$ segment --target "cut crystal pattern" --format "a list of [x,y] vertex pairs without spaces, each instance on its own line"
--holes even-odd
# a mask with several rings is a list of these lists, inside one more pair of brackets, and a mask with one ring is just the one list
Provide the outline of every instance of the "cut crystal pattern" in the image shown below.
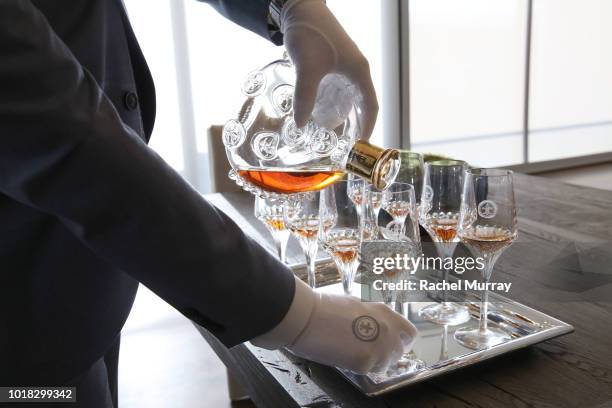
[[310,147],[313,153],[318,156],[328,156],[336,147],[338,143],[338,138],[335,132],[329,129],[321,128],[316,131],[311,138],[310,143]]
[[287,115],[292,111],[293,107],[294,87],[290,85],[280,85],[273,90],[272,96],[274,107],[281,116]]
[[242,86],[242,91],[248,96],[256,96],[260,94],[265,88],[265,74],[260,71],[252,71],[247,77],[244,82]]
[[235,120],[229,120],[225,125],[222,132],[222,139],[225,146],[230,149],[233,149],[241,145],[244,141],[246,137],[246,132],[242,124]]
[[264,132],[256,135],[253,140],[252,145],[253,150],[256,155],[262,160],[271,160],[276,158],[280,139],[278,133]]
[[307,142],[310,137],[312,133],[313,127],[313,123],[310,121],[306,124],[304,128],[298,128],[293,118],[289,117],[283,126],[281,135],[284,142],[289,146],[293,147],[298,146]]

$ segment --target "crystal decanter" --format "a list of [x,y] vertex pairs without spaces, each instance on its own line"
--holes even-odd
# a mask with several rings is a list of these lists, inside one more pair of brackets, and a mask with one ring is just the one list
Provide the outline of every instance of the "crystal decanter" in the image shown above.
[[246,190],[263,197],[283,199],[289,194],[303,193],[322,189],[343,177],[347,171],[367,179],[378,188],[383,189],[395,179],[400,165],[398,150],[383,149],[359,139],[360,131],[360,120],[359,97],[354,87],[344,77],[334,74],[326,76],[321,83],[311,120],[302,128],[298,128],[293,118],[293,102],[295,75],[294,68],[288,58],[283,58],[249,74],[242,85],[242,91],[246,98],[236,118],[229,120],[223,128],[222,137],[231,166],[230,177]]

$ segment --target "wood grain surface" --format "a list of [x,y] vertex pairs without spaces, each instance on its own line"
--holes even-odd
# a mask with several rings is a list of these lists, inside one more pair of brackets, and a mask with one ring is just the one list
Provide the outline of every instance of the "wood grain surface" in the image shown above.
[[[299,359],[283,352],[262,350],[247,343],[228,350],[202,328],[198,329],[228,367],[248,389],[253,400],[259,407],[560,407],[612,407],[612,192],[564,184],[556,181],[531,176],[515,175],[516,196],[519,207],[519,239],[500,259],[495,269],[494,281],[513,283],[511,298],[572,324],[576,328],[574,333],[533,346],[381,397],[371,398],[364,396],[333,369]],[[264,227],[252,216],[253,198],[244,193],[213,194],[206,198],[242,225],[248,234],[255,236],[273,252],[270,238]],[[289,252],[290,261],[302,261],[300,249],[292,242]]]

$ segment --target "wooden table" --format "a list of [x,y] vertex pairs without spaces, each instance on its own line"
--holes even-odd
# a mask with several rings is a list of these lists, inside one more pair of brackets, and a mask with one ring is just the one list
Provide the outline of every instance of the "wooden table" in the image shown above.
[[[247,389],[253,401],[260,407],[577,407],[612,407],[612,192],[568,185],[537,177],[517,175],[515,179],[517,200],[519,207],[519,241],[499,259],[493,280],[514,283],[511,298],[572,324],[575,328],[575,333],[555,339],[378,398],[369,398],[363,395],[332,368],[302,360],[281,351],[267,351],[246,343],[228,350],[202,328],[198,328],[224,363]],[[210,201],[242,225],[247,225],[246,232],[265,240],[272,251],[271,241],[264,227],[252,217],[253,199],[247,194],[232,193],[206,196]],[[301,259],[297,246],[289,249],[291,260]]]

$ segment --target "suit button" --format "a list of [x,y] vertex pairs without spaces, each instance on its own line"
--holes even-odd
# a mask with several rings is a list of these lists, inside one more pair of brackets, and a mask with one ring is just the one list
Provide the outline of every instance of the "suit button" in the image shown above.
[[124,93],[124,104],[127,110],[131,111],[135,110],[138,106],[138,96],[133,92],[129,91]]

